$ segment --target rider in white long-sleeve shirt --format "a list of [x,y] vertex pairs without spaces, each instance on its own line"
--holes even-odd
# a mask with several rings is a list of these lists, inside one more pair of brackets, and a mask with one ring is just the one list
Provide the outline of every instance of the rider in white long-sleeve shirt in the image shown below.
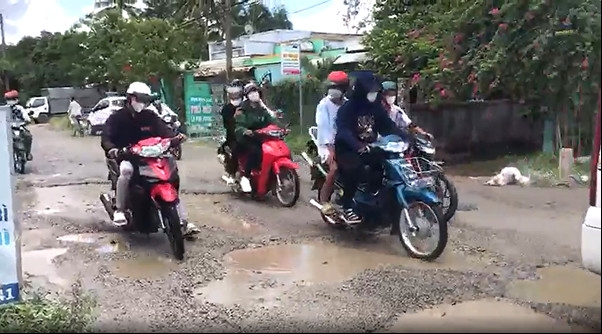
[[326,205],[329,201],[332,194],[337,167],[335,159],[334,148],[334,141],[336,132],[335,121],[339,107],[345,102],[344,94],[348,87],[349,81],[347,74],[341,71],[335,71],[330,73],[327,79],[328,90],[327,95],[321,100],[316,109],[317,139],[317,145],[318,153],[323,163],[326,163],[329,167],[325,182],[320,190],[319,200],[323,203],[325,213],[330,210],[330,206]]

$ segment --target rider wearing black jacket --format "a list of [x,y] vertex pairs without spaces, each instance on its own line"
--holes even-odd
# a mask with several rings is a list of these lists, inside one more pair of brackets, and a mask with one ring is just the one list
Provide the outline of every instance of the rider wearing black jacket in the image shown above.
[[231,155],[225,166],[227,176],[232,182],[234,179],[234,175],[238,168],[238,163],[236,143],[236,138],[234,133],[235,125],[234,117],[242,102],[243,98],[243,90],[244,84],[241,80],[235,79],[226,89],[228,97],[228,101],[222,108],[221,113],[224,127],[226,131],[226,142],[218,149],[218,154],[223,154],[227,145],[230,149]]
[[144,139],[154,137],[171,138],[184,135],[178,135],[161,120],[155,112],[147,109],[154,98],[151,94],[151,90],[149,86],[141,82],[134,82],[128,87],[126,105],[121,109],[113,113],[106,121],[101,138],[101,145],[108,159],[118,159],[120,173],[116,184],[116,203],[117,209],[114,214],[114,225],[122,226],[126,224],[125,214],[127,194],[129,187],[129,182],[134,172],[135,161],[121,159],[119,151]]

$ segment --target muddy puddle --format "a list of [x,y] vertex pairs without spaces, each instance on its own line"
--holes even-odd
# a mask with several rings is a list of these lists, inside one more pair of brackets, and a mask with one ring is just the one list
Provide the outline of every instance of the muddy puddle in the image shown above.
[[111,266],[114,273],[118,276],[134,279],[153,279],[166,276],[172,271],[177,270],[178,266],[177,262],[170,258],[158,256],[144,255],[138,257],[115,261]]
[[412,259],[398,253],[393,249],[382,245],[366,246],[362,249],[346,248],[324,243],[315,243],[311,244],[281,245],[250,249],[237,250],[224,256],[224,265],[227,271],[224,279],[212,282],[208,286],[195,290],[197,297],[213,303],[230,305],[234,304],[249,305],[260,303],[266,305],[276,305],[279,299],[286,295],[286,291],[292,287],[322,283],[333,283],[346,280],[367,269],[373,269],[383,265],[398,265],[410,268],[425,269],[466,269],[479,267],[476,261],[472,262],[468,258],[450,253],[444,254],[437,262],[427,263]]
[[540,303],[557,303],[588,307],[601,307],[601,280],[600,276],[579,268],[568,266],[555,266],[551,267],[541,268],[536,272],[540,275],[540,279],[534,280],[519,280],[510,283],[507,288],[508,292],[511,297],[526,301]]
[[104,254],[125,252],[129,250],[130,246],[126,240],[121,235],[115,234],[87,233],[80,234],[71,234],[58,237],[57,240],[64,244],[72,244],[72,243],[89,245],[95,249],[99,253]]
[[260,226],[246,221],[246,220],[234,217],[232,215],[222,212],[222,203],[225,203],[227,197],[219,196],[201,196],[183,195],[182,197],[185,202],[189,220],[197,226],[202,226],[204,225],[211,226],[226,230],[245,234],[259,231]]
[[34,198],[30,203],[26,203],[30,210],[39,215],[48,215],[65,214],[71,216],[84,216],[95,206],[100,207],[96,200],[96,195],[95,191],[91,191],[83,186],[67,186],[63,187],[33,188]]
[[61,287],[66,287],[70,284],[67,280],[60,275],[58,270],[52,261],[55,258],[66,253],[68,249],[66,248],[52,248],[48,249],[36,250],[22,252],[22,266],[25,277],[33,280],[40,279],[54,285]]
[[584,328],[572,326],[543,314],[537,313],[530,308],[517,305],[509,301],[499,301],[491,299],[485,300],[469,301],[451,305],[452,304],[442,305],[415,313],[401,314],[393,326],[378,332],[385,333],[423,333],[428,332],[451,333],[566,333],[572,332],[577,333],[595,332]]

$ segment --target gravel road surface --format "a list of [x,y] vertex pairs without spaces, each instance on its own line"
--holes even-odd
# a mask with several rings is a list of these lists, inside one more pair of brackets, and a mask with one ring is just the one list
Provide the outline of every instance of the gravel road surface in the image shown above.
[[216,160],[214,148],[196,143],[185,143],[183,160],[179,162],[185,204],[190,220],[199,227],[199,233],[186,244],[186,258],[182,263],[172,259],[167,240],[163,234],[146,235],[126,234],[111,225],[98,199],[100,193],[107,190],[106,169],[98,137],[75,138],[64,132],[53,131],[46,125],[31,126],[34,137],[34,160],[18,181],[18,195],[23,232],[23,265],[26,278],[35,285],[61,292],[77,279],[98,299],[96,330],[111,332],[416,332],[425,331],[600,332],[600,277],[580,269],[579,245],[580,226],[587,203],[587,189],[495,188],[482,186],[483,179],[454,178],[460,195],[461,206],[472,211],[459,211],[451,224],[448,249],[436,263],[424,263],[406,257],[399,242],[389,234],[361,238],[352,231],[336,231],[326,226],[307,202],[311,197],[307,168],[301,167],[302,189],[300,202],[293,209],[279,208],[273,201],[257,202],[230,194],[220,180],[222,169]]

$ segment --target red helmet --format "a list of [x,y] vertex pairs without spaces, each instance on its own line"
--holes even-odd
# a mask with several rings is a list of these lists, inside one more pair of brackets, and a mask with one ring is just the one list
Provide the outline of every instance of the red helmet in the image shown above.
[[348,88],[349,84],[349,80],[348,76],[345,72],[341,71],[332,71],[328,76],[326,81],[328,89],[332,88],[336,88],[340,89],[344,91]]
[[19,98],[19,94],[18,91],[14,90],[11,90],[4,93],[4,98],[8,100],[17,99]]

